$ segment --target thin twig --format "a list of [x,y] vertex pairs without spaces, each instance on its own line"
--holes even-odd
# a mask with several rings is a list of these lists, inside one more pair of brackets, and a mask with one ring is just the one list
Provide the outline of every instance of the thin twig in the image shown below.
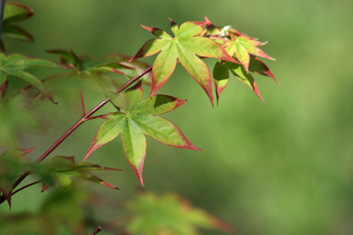
[[11,193],[13,194],[10,195],[13,195],[22,190],[33,185],[43,182],[41,181],[35,181],[35,182],[28,184],[18,189]]
[[[42,161],[54,150],[73,132],[82,124],[86,121],[90,119],[89,118],[106,104],[108,103],[110,99],[108,97],[89,112],[82,117],[67,131],[50,147],[34,162],[38,163]],[[116,95],[123,91],[143,76],[148,73],[152,70],[152,67],[149,67],[138,75],[123,85],[120,89],[116,91]],[[13,185],[13,189],[14,189],[31,173],[28,171],[26,171],[15,181]],[[0,204],[2,204],[6,199],[3,194],[0,198]]]
[[99,226],[89,235],[94,235],[98,233],[102,230],[100,226]]
[[1,42],[1,37],[3,22],[4,9],[5,5],[5,0],[0,0],[0,40]]
[[86,113],[84,101],[83,97],[82,90],[80,90],[81,103],[82,109],[82,117],[84,117]]

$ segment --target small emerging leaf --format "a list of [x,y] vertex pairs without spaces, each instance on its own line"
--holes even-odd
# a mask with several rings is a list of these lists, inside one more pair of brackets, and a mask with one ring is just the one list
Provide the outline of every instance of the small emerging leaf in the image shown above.
[[233,39],[235,40],[227,41],[225,44],[227,52],[232,56],[235,54],[236,57],[239,61],[244,67],[247,72],[249,71],[250,55],[250,54],[274,60],[276,60],[264,53],[261,49],[260,49],[256,47],[261,46],[265,44],[257,41],[255,39],[245,36],[240,36]]

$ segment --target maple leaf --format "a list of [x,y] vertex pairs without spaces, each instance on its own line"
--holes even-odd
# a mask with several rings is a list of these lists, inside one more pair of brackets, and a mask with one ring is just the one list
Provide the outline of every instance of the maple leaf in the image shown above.
[[278,80],[275,77],[271,71],[260,58],[256,57],[251,55],[250,58],[249,71],[254,73],[269,77],[273,79],[277,84],[279,84]]
[[34,39],[32,35],[31,35],[26,31],[22,28],[18,26],[12,24],[20,21],[25,20],[33,16],[34,13],[31,9],[25,5],[19,3],[11,2],[6,2],[4,11],[2,35],[9,37],[10,37],[32,42]]
[[215,65],[213,73],[216,93],[217,95],[217,100],[218,100],[221,93],[225,87],[228,83],[229,79],[229,72],[230,72],[237,78],[251,89],[252,89],[257,96],[262,100],[263,100],[259,91],[256,83],[255,80],[251,74],[246,72],[243,66],[242,65],[228,62],[222,63],[219,62],[215,64]]
[[123,74],[124,75],[126,74],[120,70],[133,70],[136,69],[128,65],[117,62],[106,62],[97,64],[89,61],[89,57],[85,55],[78,55],[72,50],[53,49],[46,52],[50,53],[60,55],[60,59],[63,64],[67,65],[67,67],[73,70],[73,74],[77,74],[79,76],[86,77],[90,77],[101,72]]
[[171,29],[175,36],[174,38],[164,31],[158,28],[153,28],[144,26],[143,27],[159,38],[155,39],[152,39],[146,42],[142,47],[130,61],[142,57],[147,57],[159,53],[152,67],[152,83],[150,96],[154,95],[156,91],[162,87],[168,80],[174,71],[178,60],[186,70],[202,88],[206,93],[213,106],[212,84],[212,80],[210,72],[207,66],[198,56],[215,58],[227,61],[237,62],[217,43],[209,38],[199,36],[203,30],[202,26],[193,22],[185,22],[180,27],[172,21],[171,25]]
[[76,163],[74,157],[55,156],[49,163],[41,165],[32,165],[32,173],[40,177],[43,183],[42,192],[46,190],[51,186],[56,183],[57,183],[64,187],[68,186],[72,184],[72,178],[79,178],[106,186],[115,189],[119,189],[94,175],[89,171],[98,171],[111,170],[120,171],[120,169],[110,168],[100,167],[102,166],[86,163]]
[[[228,83],[229,79],[229,72],[233,74],[237,78],[251,89],[252,89],[257,96],[262,100],[263,100],[260,93],[254,78],[251,74],[246,71],[244,67],[239,64],[232,63],[228,62],[221,62],[219,61],[215,64],[213,72],[213,76],[217,98],[218,102],[220,95]],[[273,74],[270,70],[261,59],[255,56],[251,55],[250,58],[249,68],[249,72],[253,72],[253,73],[265,76],[270,77],[278,84],[279,84],[277,80]]]
[[275,59],[271,57],[266,54],[260,49],[259,50],[258,46],[262,46],[266,44],[258,41],[253,38],[243,35],[235,37],[231,40],[227,41],[222,45],[226,47],[226,50],[230,56],[233,56],[234,54],[239,61],[244,67],[247,73],[248,71],[249,73],[250,54],[257,56],[263,57],[268,59],[275,60]]
[[28,149],[10,150],[0,155],[0,191],[7,201],[10,208],[11,208],[11,201],[13,186],[13,184],[19,175],[25,170],[29,169],[29,164],[23,156],[29,153],[36,148],[31,148],[33,149]]
[[125,91],[123,95],[119,95],[112,99],[113,103],[124,110],[126,112],[116,112],[103,115],[102,118],[107,119],[99,128],[96,133],[84,160],[94,151],[117,137],[121,132],[121,137],[123,142],[124,152],[131,167],[140,181],[144,186],[142,174],[146,151],[146,141],[145,134],[162,143],[172,147],[197,150],[201,150],[194,146],[174,124],[163,118],[155,115],[157,115],[169,112],[184,104],[186,101],[165,95],[156,95],[140,101],[143,96],[143,91],[140,81],[138,84]]
[[52,67],[61,68],[63,67],[59,64],[46,60],[34,58],[30,58],[20,54],[12,54],[7,56],[0,52],[0,86],[4,84],[7,80],[9,76],[20,78],[28,83],[41,92],[44,96],[48,98],[53,102],[54,102],[50,94],[46,90],[41,80],[32,74],[25,71],[28,68],[37,66],[44,67]]
[[29,18],[33,16],[34,14],[34,12],[27,6],[20,3],[12,2],[6,2],[4,11],[3,22],[5,23],[21,21]]

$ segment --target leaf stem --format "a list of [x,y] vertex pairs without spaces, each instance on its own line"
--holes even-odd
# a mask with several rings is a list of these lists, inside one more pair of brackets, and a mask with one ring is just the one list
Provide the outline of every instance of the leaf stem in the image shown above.
[[13,195],[22,190],[33,185],[43,182],[41,181],[37,181],[33,182],[22,187],[11,193],[13,194],[10,195]]
[[[82,124],[86,121],[90,119],[89,118],[106,104],[110,101],[109,97],[95,107],[89,112],[83,116],[67,131],[51,146],[34,162],[38,163],[42,161],[53,151],[72,133]],[[132,84],[134,83],[143,76],[148,73],[152,70],[152,67],[149,67],[138,75],[126,83],[118,90],[114,93],[118,94],[125,90],[127,88]],[[26,171],[15,181],[13,185],[13,189],[14,189],[31,173],[28,171]],[[6,200],[3,194],[0,198],[0,204],[1,204]]]

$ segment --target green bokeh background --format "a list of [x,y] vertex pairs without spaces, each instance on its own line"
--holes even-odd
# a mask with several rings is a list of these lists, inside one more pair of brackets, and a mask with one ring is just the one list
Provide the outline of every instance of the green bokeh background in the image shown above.
[[[238,234],[251,235],[348,235],[353,234],[353,191],[352,187],[353,141],[353,61],[351,57],[353,36],[353,0],[300,0],[296,1],[262,0],[239,1],[235,0],[181,0],[177,1],[161,0],[100,0],[41,0],[19,1],[30,6],[36,13],[35,17],[21,24],[36,37],[33,45],[12,40],[6,40],[8,52],[18,52],[49,59],[56,58],[45,53],[46,49],[73,49],[79,54],[86,54],[99,58],[114,53],[134,54],[144,42],[153,37],[140,24],[168,29],[169,25],[168,16],[178,23],[190,20],[202,20],[205,14],[217,26],[231,25],[239,31],[269,43],[261,49],[278,61],[266,61],[280,83],[279,87],[267,77],[256,77],[259,88],[266,103],[261,102],[248,88],[235,79],[231,80],[221,97],[219,105],[213,109],[203,91],[180,66],[170,80],[159,92],[173,95],[188,101],[184,106],[165,116],[178,125],[193,143],[205,151],[199,152],[169,148],[149,138],[144,173],[145,189],[142,189],[124,157],[120,139],[108,144],[91,155],[88,161],[106,166],[121,168],[125,170],[105,177],[110,182],[122,189],[118,192],[101,187],[95,188],[112,199],[120,200],[131,198],[137,190],[151,190],[159,193],[176,192],[190,200],[196,206],[202,208],[230,223],[237,228]],[[52,126],[47,131],[21,137],[26,147],[38,146],[35,154],[39,154],[62,134],[80,116],[79,112],[71,112],[64,104],[56,106],[49,104],[42,109],[51,119]],[[73,134],[54,154],[74,155],[82,159],[100,122],[94,121]],[[36,189],[25,191],[13,198],[13,211],[35,210],[39,200],[46,197]],[[94,107],[103,97],[93,97],[86,93],[87,107]],[[6,205],[1,205],[0,210],[6,210]]]

